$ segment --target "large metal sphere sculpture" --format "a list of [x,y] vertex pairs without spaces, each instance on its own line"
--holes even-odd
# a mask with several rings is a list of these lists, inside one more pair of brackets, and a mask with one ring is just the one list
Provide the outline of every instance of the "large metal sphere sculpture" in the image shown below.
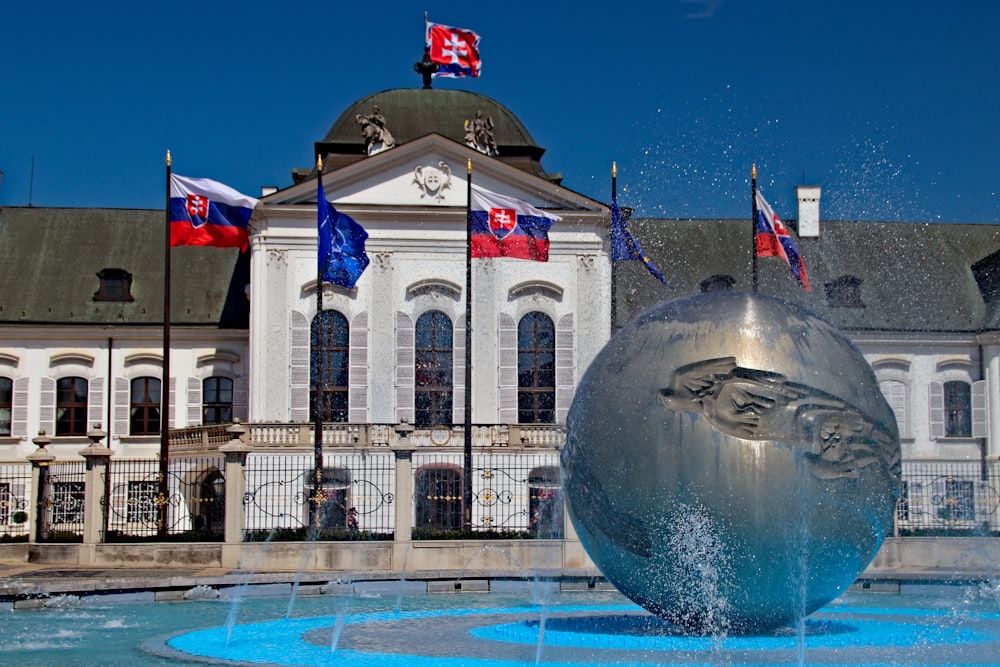
[[802,308],[774,298],[726,291],[669,301],[646,312],[619,332],[596,357],[580,384],[569,413],[567,443],[562,455],[567,500],[574,526],[593,561],[620,591],[653,613],[695,632],[747,632],[771,629],[800,620],[840,595],[868,565],[891,526],[898,486],[900,452],[897,424],[864,357],[839,331]]

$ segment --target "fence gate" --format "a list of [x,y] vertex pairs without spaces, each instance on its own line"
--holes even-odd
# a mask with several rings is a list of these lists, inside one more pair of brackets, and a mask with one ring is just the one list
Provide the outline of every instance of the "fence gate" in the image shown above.
[[77,542],[82,541],[84,529],[85,461],[75,462],[52,462],[42,470],[39,490],[38,533],[40,542]]

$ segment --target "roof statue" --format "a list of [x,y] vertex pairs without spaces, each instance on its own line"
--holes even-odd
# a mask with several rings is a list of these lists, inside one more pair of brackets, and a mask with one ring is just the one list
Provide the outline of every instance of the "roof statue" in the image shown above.
[[497,156],[499,153],[494,135],[494,123],[492,117],[488,116],[484,119],[481,111],[477,111],[475,117],[472,121],[466,120],[465,125],[465,133],[464,137],[466,145],[486,155],[493,157]]
[[381,114],[378,106],[374,106],[371,114],[356,114],[356,120],[361,126],[366,148],[367,155],[371,156],[394,147],[395,141],[386,126],[385,118]]

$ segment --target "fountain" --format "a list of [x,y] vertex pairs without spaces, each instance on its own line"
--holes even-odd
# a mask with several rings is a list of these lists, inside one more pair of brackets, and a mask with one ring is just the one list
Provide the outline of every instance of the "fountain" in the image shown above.
[[843,593],[871,561],[892,524],[900,472],[900,445],[895,419],[861,353],[839,331],[802,308],[774,298],[729,292],[715,292],[666,302],[644,313],[616,335],[594,360],[578,388],[568,419],[567,443],[562,455],[567,502],[576,530],[595,564],[620,591],[653,613],[699,633],[767,631],[801,620]]
[[[888,594],[850,588],[877,550],[891,522],[899,471],[899,447],[895,421],[864,359],[840,333],[803,310],[771,298],[719,293],[669,302],[644,314],[612,340],[587,371],[571,408],[563,460],[567,507],[587,552],[619,591],[596,590],[537,595],[542,579],[490,582],[491,592],[403,597],[400,588],[391,600],[365,593],[366,581],[324,586],[319,596],[303,600],[297,618],[263,602],[236,626],[185,614],[197,630],[179,633],[165,626],[141,644],[155,665],[182,661],[234,664],[442,667],[471,664],[498,667],[521,665],[907,665],[996,664],[1000,641],[997,583],[946,587],[905,584]],[[209,609],[215,597],[200,591],[183,604]]]

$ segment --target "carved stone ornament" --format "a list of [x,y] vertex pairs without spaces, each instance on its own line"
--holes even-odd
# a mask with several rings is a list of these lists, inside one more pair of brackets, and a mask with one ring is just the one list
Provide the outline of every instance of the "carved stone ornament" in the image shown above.
[[388,252],[378,252],[373,254],[373,258],[378,269],[383,270],[387,270],[391,269],[392,261],[392,253]]
[[414,170],[413,182],[421,191],[421,198],[432,197],[439,202],[445,198],[445,190],[451,187],[452,171],[449,165],[442,160],[437,167],[429,166],[417,166]]
[[267,251],[267,265],[286,265],[287,251],[284,249],[271,249]]

